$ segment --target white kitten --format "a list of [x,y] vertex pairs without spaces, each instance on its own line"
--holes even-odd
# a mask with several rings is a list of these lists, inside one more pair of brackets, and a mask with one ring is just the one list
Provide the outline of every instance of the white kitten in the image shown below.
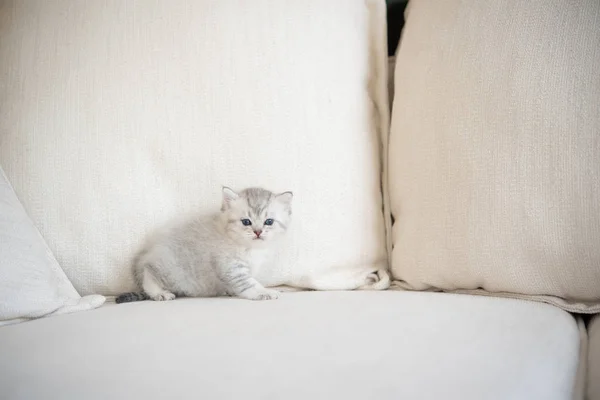
[[157,300],[173,300],[176,296],[197,297],[208,297],[228,295],[254,300],[276,299],[279,292],[262,286],[252,275],[253,270],[271,259],[278,238],[286,232],[291,221],[291,210],[292,192],[278,194],[259,188],[249,188],[237,193],[224,186],[221,212],[211,215],[198,217],[165,227],[149,240],[135,258],[133,264],[133,272],[136,284],[142,291],[122,294],[117,297],[116,302],[121,303],[148,299]]

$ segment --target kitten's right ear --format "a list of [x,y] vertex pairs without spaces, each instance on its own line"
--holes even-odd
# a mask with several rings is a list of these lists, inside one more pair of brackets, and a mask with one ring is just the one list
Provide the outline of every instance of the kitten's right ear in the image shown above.
[[222,189],[222,206],[221,210],[223,211],[229,208],[231,204],[231,202],[239,198],[239,195],[229,187],[223,186]]

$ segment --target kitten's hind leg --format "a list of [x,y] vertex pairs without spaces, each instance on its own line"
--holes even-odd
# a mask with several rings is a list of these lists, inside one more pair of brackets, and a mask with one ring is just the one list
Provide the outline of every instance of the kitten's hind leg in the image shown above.
[[173,300],[176,296],[170,292],[165,290],[156,278],[148,268],[144,268],[142,286],[144,291],[152,300],[157,301],[164,301]]

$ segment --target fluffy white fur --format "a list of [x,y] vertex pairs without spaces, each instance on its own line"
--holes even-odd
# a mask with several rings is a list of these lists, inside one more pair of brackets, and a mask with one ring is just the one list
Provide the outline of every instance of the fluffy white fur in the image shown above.
[[280,237],[286,232],[291,221],[292,192],[276,194],[262,188],[248,188],[238,193],[225,187],[220,212],[205,216],[199,216],[173,223],[163,228],[147,241],[135,258],[133,265],[133,274],[140,293],[126,293],[117,297],[118,303],[149,299],[158,301],[171,300],[178,296],[195,297],[208,297],[228,295],[254,300],[276,299],[279,292],[262,286],[253,276],[253,270],[273,261],[273,251]]

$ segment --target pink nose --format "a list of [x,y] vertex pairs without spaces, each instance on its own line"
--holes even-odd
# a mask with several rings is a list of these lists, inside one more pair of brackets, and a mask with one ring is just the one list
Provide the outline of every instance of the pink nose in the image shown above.
[[255,234],[257,238],[261,236],[260,235],[262,234],[262,231],[260,230],[256,230],[258,231],[254,231]]

